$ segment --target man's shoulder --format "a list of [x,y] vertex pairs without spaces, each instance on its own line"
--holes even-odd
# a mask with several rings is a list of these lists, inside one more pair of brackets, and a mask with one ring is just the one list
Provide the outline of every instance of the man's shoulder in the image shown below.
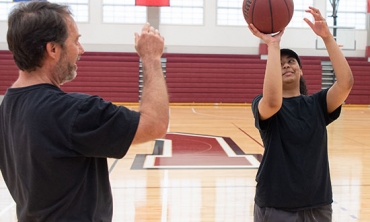
[[72,92],[74,93],[67,93],[65,94],[66,98],[66,99],[75,100],[81,101],[91,99],[101,99],[96,96],[93,96],[88,94],[82,93],[78,93]]

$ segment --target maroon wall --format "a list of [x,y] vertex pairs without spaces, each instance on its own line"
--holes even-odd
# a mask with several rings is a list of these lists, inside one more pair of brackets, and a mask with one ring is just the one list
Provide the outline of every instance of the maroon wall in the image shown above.
[[[194,54],[180,54],[166,53],[162,56],[167,59],[166,68],[166,79],[171,103],[250,103],[254,97],[262,92],[262,87],[266,62],[260,59],[259,55],[222,55]],[[86,52],[78,63],[78,75],[75,80],[62,86],[62,89],[68,92],[81,92],[100,96],[105,99],[114,102],[138,102],[139,94],[139,58],[136,53],[90,52]],[[370,63],[364,58],[348,58],[355,77],[355,85],[346,102],[348,104],[370,104]],[[309,90],[309,95],[321,89],[321,61],[329,59],[326,57],[301,56],[301,60],[303,67],[303,71]],[[16,79],[18,75],[18,71],[13,61],[9,51],[0,51],[0,95],[4,94],[6,90]]]

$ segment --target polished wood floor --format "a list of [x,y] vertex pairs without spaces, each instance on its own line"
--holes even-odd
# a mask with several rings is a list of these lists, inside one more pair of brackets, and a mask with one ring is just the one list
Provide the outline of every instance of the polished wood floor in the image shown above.
[[[140,167],[139,157],[172,154],[168,149],[155,149],[157,143],[153,142],[132,146],[127,155],[121,160],[109,159],[112,191],[114,196],[114,222],[131,222],[135,221],[152,222],[245,222],[253,221],[253,204],[256,168],[218,166],[217,162],[214,167],[207,164],[193,168],[185,166],[180,167],[150,168]],[[344,106],[340,118],[328,127],[328,135],[331,171],[334,198],[333,209],[333,221],[343,222],[358,221],[370,221],[370,106]],[[249,105],[232,105],[227,106],[215,104],[211,106],[189,105],[172,105],[170,109],[171,118],[168,132],[194,135],[198,139],[208,135],[217,137],[217,141],[223,144],[222,138],[229,138],[246,154],[262,154],[261,142],[258,131],[254,128],[254,120]],[[15,206],[2,180],[0,180],[0,221],[12,222],[16,221],[15,212]],[[193,150],[187,146],[185,151],[176,153],[181,159],[194,158],[194,162],[198,161],[198,157],[208,159],[204,154],[212,150],[209,142],[194,139],[188,140],[189,145],[199,143],[203,148]],[[132,105],[133,110],[138,108]]]

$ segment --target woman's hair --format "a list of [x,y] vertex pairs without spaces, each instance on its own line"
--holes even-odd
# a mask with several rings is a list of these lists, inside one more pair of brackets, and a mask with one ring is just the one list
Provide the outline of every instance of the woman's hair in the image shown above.
[[62,47],[68,36],[68,30],[66,20],[67,16],[72,14],[68,7],[69,6],[55,4],[48,2],[32,1],[28,3],[20,3],[10,12],[8,20],[8,26],[7,39],[9,50],[12,52],[14,60],[20,70],[29,72],[33,71],[38,67],[42,67],[42,65],[47,43],[52,42],[58,44]]
[[303,76],[300,76],[300,94],[304,95],[308,95],[308,91],[305,79],[304,80]]

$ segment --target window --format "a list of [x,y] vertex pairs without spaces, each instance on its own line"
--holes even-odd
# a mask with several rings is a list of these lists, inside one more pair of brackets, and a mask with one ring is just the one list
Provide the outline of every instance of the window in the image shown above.
[[69,6],[74,18],[76,22],[88,22],[89,20],[89,0],[49,0],[49,2],[67,5]]
[[[344,27],[352,27],[356,29],[366,29],[367,4],[367,0],[355,0],[357,1],[349,0],[341,0],[338,5],[337,18],[337,25],[335,26]],[[332,0],[328,0],[327,3],[327,21],[329,26],[334,26],[334,20],[332,16],[333,14],[333,8],[331,4]]]
[[[49,0],[50,2],[69,5],[71,10],[73,14],[73,16],[76,22],[87,22],[88,20],[88,6],[89,0]],[[8,19],[8,15],[14,5],[19,4],[17,3],[13,3],[13,0],[0,0],[0,20],[4,21]]]
[[170,0],[170,7],[160,7],[160,24],[171,24],[192,25],[201,25],[204,23],[203,14],[204,0]]
[[124,23],[139,24],[143,24],[147,22],[147,7],[143,6],[135,6],[135,0],[103,0],[103,22],[106,23]]
[[6,21],[8,18],[9,13],[14,5],[16,4],[11,1],[13,0],[0,0],[0,20],[2,21]]
[[242,6],[243,0],[218,0],[217,3],[217,25],[239,26],[247,26],[247,24],[244,18],[242,10]]
[[313,6],[313,0],[294,0],[294,11],[292,19],[288,26],[288,27],[303,28],[309,28],[309,27],[305,21],[303,20],[305,17],[309,19],[311,19],[312,16],[308,13],[304,11],[307,10],[309,6]]
[[[240,26],[245,26],[246,24],[242,11],[243,0],[217,0],[217,25]],[[308,27],[306,23],[304,22],[303,18],[308,16],[305,11],[308,7],[313,5],[313,0],[294,0],[294,11],[292,19],[288,26],[289,27]]]

